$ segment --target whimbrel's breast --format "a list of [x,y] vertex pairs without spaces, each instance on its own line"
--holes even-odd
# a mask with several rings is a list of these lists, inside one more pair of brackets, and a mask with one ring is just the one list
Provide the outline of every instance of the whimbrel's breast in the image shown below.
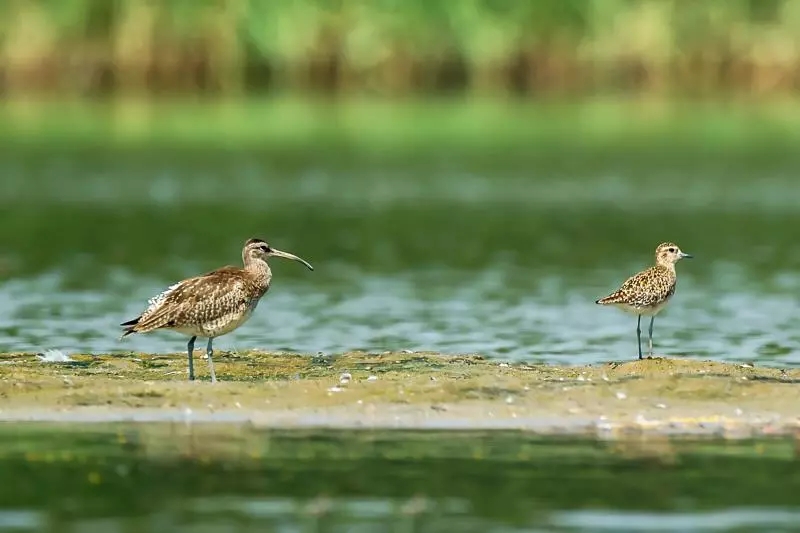
[[256,298],[251,298],[228,310],[222,309],[220,313],[213,313],[217,316],[206,316],[199,320],[193,323],[186,323],[179,326],[166,328],[189,336],[208,337],[218,337],[231,332],[239,327],[247,321],[251,317],[257,306],[260,299]]
[[208,321],[200,325],[203,332],[201,336],[214,337],[224,335],[236,329],[249,320],[259,303],[259,299],[250,299],[239,308],[223,315],[218,318]]

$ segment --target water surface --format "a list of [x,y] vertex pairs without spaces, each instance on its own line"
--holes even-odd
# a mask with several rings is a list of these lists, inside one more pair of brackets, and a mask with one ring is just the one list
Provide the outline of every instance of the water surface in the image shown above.
[[697,257],[679,264],[679,288],[671,305],[655,322],[657,354],[793,365],[800,363],[800,336],[797,332],[800,254],[794,229],[800,226],[800,183],[795,178],[800,162],[791,150],[772,147],[738,152],[694,149],[643,140],[637,146],[569,145],[524,151],[516,144],[469,151],[430,147],[420,159],[410,147],[405,155],[326,150],[299,143],[290,154],[271,148],[193,150],[184,146],[105,147],[99,137],[95,146],[69,147],[55,143],[2,150],[0,163],[0,351],[57,348],[70,352],[179,351],[186,340],[169,332],[118,340],[118,323],[140,313],[147,298],[180,278],[238,262],[242,242],[256,235],[313,263],[314,273],[276,258],[273,287],[248,325],[216,342],[219,350],[255,348],[313,353],[353,350],[433,350],[451,353],[478,352],[491,357],[581,364],[635,357],[635,318],[593,304],[634,272],[650,264],[656,244],[670,239]]

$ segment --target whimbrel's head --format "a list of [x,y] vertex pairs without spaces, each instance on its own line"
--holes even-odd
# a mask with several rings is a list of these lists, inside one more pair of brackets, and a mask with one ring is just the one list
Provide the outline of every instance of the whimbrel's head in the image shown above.
[[261,260],[265,261],[269,257],[280,257],[297,261],[305,265],[310,271],[314,268],[306,261],[301,258],[290,253],[278,250],[267,244],[263,239],[251,238],[245,243],[242,254],[244,263],[247,264],[254,260]]
[[678,246],[671,242],[666,242],[659,245],[656,249],[655,255],[657,264],[665,266],[671,266],[673,265],[682,259],[687,258],[692,258],[692,255],[682,252]]

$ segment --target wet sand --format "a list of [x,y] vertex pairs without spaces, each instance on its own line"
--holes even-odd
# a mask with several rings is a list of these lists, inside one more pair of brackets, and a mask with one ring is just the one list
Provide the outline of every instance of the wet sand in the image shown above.
[[219,384],[209,383],[206,363],[197,351],[194,364],[198,381],[188,383],[185,354],[74,355],[71,363],[44,363],[34,354],[0,354],[0,421],[99,422],[137,421],[141,422],[228,423],[267,428],[319,427],[342,428],[518,429],[540,434],[588,435],[611,439],[633,435],[711,435],[737,439],[800,432],[800,370],[784,369],[686,359],[657,358],[587,366],[562,366],[500,362],[475,355],[453,356],[429,353],[348,353],[326,357],[256,352],[220,353],[214,357]]

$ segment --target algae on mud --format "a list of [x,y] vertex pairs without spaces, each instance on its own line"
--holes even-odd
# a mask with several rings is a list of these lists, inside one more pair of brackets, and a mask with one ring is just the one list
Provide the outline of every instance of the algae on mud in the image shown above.
[[319,426],[352,427],[522,428],[543,433],[601,433],[611,438],[618,429],[662,433],[718,433],[739,437],[762,433],[785,433],[800,428],[796,408],[800,399],[800,370],[767,368],[685,359],[651,359],[577,367],[488,361],[477,355],[447,356],[431,353],[348,353],[327,357],[253,351],[223,354],[215,360],[221,382],[214,386],[206,381],[204,365],[198,365],[200,382],[187,382],[184,354],[76,355],[73,363],[43,363],[33,354],[5,354],[0,357],[0,420],[184,420],[189,412],[193,421],[243,422],[273,427]]

